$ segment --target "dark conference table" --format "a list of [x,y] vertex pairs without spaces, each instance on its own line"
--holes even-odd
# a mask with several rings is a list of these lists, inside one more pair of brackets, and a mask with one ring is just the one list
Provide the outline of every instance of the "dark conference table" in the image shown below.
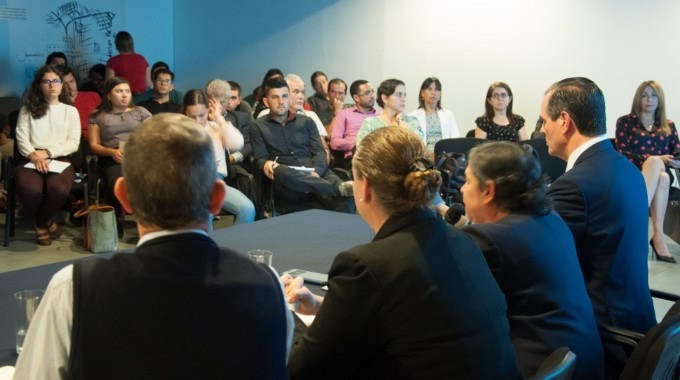
[[[211,235],[219,245],[233,249],[244,254],[252,249],[267,249],[273,252],[272,266],[280,273],[290,269],[297,268],[323,273],[327,273],[334,257],[343,250],[371,241],[374,235],[369,226],[357,215],[318,210],[311,210],[259,221],[251,224],[239,225],[215,231]],[[0,366],[15,364],[17,357],[15,346],[15,315],[13,293],[23,289],[45,289],[54,273],[73,262],[72,260],[0,274]],[[87,256],[84,260],[110,256],[114,253]],[[309,286],[316,292],[318,287]]]

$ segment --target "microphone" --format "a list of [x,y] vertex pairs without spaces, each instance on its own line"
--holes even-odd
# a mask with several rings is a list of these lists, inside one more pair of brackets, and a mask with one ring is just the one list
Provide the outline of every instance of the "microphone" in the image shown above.
[[445,217],[446,222],[452,225],[457,228],[461,228],[469,222],[465,215],[465,209],[463,204],[457,203],[453,203],[446,212]]

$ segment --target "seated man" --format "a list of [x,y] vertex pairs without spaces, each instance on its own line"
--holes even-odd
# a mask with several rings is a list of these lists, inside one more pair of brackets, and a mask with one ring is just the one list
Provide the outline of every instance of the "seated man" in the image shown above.
[[[281,284],[273,270],[229,249],[221,248],[208,236],[210,214],[218,212],[225,194],[225,185],[215,178],[216,162],[210,137],[196,122],[182,115],[162,114],[148,119],[137,127],[126,144],[123,176],[116,184],[115,192],[124,208],[136,215],[140,240],[134,254],[116,254],[111,259],[80,260],[58,272],[52,279],[28,331],[15,373],[17,379],[100,378],[213,378],[219,373],[234,378],[287,379],[286,361],[292,334],[292,316],[287,308]],[[171,167],[183,175],[168,175],[166,167]],[[158,157],[163,157],[163,165],[158,166]],[[160,129],[164,138],[157,137]]]
[[[291,99],[287,82],[281,78],[274,78],[265,83],[263,101],[270,111],[267,115],[256,120],[251,127],[250,138],[257,167],[262,169],[265,175],[274,182],[274,189],[277,196],[294,202],[308,199],[308,193],[313,193],[326,209],[341,211],[353,211],[347,199],[339,198],[352,196],[352,181],[342,182],[333,172],[328,169],[326,157],[316,125],[311,119],[303,115],[291,112],[289,108]],[[305,170],[294,169],[305,166]]]
[[328,79],[325,73],[316,70],[310,77],[311,84],[315,91],[315,93],[308,98],[307,101],[311,110],[320,115],[330,108],[330,104],[328,96]]
[[[151,78],[154,78],[157,71],[161,69],[171,70],[168,64],[162,61],[158,61],[152,65],[151,70]],[[183,100],[183,93],[177,90],[173,88],[169,94],[170,99],[176,104],[182,104]],[[136,97],[137,101],[140,103],[147,100],[152,99],[154,96],[153,88],[150,88],[140,95]]]
[[153,115],[164,112],[175,113],[182,113],[182,108],[181,103],[176,103],[170,98],[170,94],[174,89],[174,73],[168,69],[164,68],[159,68],[152,75],[153,86],[152,90],[153,94],[152,98],[141,102],[138,105],[145,108]]
[[228,82],[231,88],[230,106],[232,110],[242,112],[248,114],[251,120],[253,111],[252,106],[248,102],[242,101],[241,93],[242,91],[240,86],[237,82],[229,80]]
[[87,91],[79,91],[76,79],[71,68],[61,65],[57,66],[57,68],[63,75],[63,81],[64,89],[70,97],[73,106],[78,110],[81,126],[81,135],[83,140],[87,141],[88,137],[88,119],[90,115],[101,102],[101,98],[97,92]]
[[323,113],[319,113],[319,117],[326,127],[328,136],[330,136],[332,131],[332,122],[334,117],[343,109],[352,107],[352,105],[344,104],[347,93],[347,84],[340,78],[333,78],[328,84],[329,109]]
[[375,99],[375,93],[370,84],[365,80],[357,80],[352,83],[350,87],[350,94],[355,103],[354,107],[349,108],[339,111],[333,121],[330,145],[333,150],[344,152],[344,159],[347,161],[351,160],[353,150],[356,145],[356,136],[363,122],[367,117],[376,116],[376,110],[374,109]]

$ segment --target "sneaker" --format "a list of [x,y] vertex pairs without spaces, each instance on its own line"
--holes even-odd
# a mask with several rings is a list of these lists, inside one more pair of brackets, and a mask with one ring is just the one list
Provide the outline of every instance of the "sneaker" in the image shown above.
[[338,189],[340,196],[345,197],[352,197],[353,195],[353,181],[346,181],[341,183],[338,187]]

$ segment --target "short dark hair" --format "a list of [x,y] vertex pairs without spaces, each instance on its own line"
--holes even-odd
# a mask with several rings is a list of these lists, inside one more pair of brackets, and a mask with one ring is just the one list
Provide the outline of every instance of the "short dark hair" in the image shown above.
[[551,120],[555,121],[562,111],[566,112],[573,121],[579,133],[584,136],[591,137],[602,135],[606,133],[606,114],[604,96],[601,90],[592,80],[582,77],[569,78],[564,79],[554,84],[546,91],[546,95],[550,96],[547,104],[546,111]]
[[262,84],[263,89],[265,84],[272,76],[279,76],[283,79],[283,73],[280,69],[276,68],[270,68],[266,73],[263,79]]
[[396,87],[400,85],[405,86],[404,82],[398,79],[389,79],[383,81],[378,88],[377,93],[377,97],[376,101],[381,108],[384,108],[384,102],[382,99],[382,95],[390,96],[395,93]]
[[68,65],[68,60],[66,56],[63,52],[51,52],[47,57],[45,63],[46,65],[50,65],[52,60],[55,58],[60,58],[64,59],[65,63],[65,65]]
[[312,73],[311,77],[310,81],[311,79],[310,85],[311,83],[312,87],[314,86],[314,82],[317,77],[319,76],[323,76],[327,78],[327,76],[324,72],[320,71],[314,71],[316,72]]
[[228,82],[230,86],[231,90],[235,90],[238,91],[239,97],[241,94],[241,87],[238,83],[234,81],[228,80]]
[[56,68],[56,70],[60,73],[62,78],[70,74],[75,76],[75,75],[72,69],[69,67],[65,65],[58,65],[54,67]]
[[[423,82],[420,88],[420,92],[430,87],[432,83],[435,83],[436,88],[439,92],[440,91],[442,90],[442,86],[440,80],[436,77],[427,77]],[[424,104],[424,100],[420,93],[418,94],[419,108],[425,108]],[[437,103],[436,107],[438,108],[436,109],[441,109],[441,98],[440,98]]]
[[509,212],[528,212],[539,215],[544,215],[552,211],[548,194],[547,177],[543,175],[540,164],[534,156],[518,144],[507,141],[503,142],[491,142],[479,145],[469,152],[468,168],[479,181],[480,191],[486,182],[490,181],[496,184],[495,196],[493,202],[499,208]]
[[115,39],[115,44],[116,48],[119,52],[132,53],[134,52],[134,42],[131,34],[126,31],[121,31],[116,34]]
[[160,68],[165,68],[169,70],[170,68],[170,67],[166,62],[160,61],[158,61],[154,63],[151,68],[151,73],[154,73],[154,71]]
[[[347,85],[344,80],[343,80],[340,78],[335,78],[328,82],[327,90],[330,92],[330,89],[331,85],[336,84],[341,84],[343,85],[345,90],[344,91],[346,95],[347,91]],[[313,83],[312,84],[313,86]]]
[[288,84],[286,80],[284,78],[280,77],[275,77],[265,82],[263,89],[264,89],[264,96],[266,97],[268,93],[271,89],[286,88],[288,88]]
[[92,73],[96,73],[101,75],[103,80],[105,77],[106,66],[103,64],[99,63],[94,65],[89,69],[88,74],[88,78]]
[[499,87],[505,89],[508,94],[511,98],[506,111],[506,115],[510,124],[514,124],[515,120],[515,116],[512,111],[514,100],[513,94],[511,89],[509,85],[503,82],[494,82],[489,86],[484,103],[485,107],[485,115],[487,119],[492,120],[495,115],[495,112],[489,101],[492,97],[494,90]]
[[161,68],[159,69],[153,73],[153,81],[155,81],[160,74],[167,74],[171,76],[171,80],[175,81],[174,80],[175,76],[173,72],[170,70],[166,68]]
[[360,86],[368,83],[368,81],[367,80],[359,79],[361,80],[356,80],[351,84],[349,90],[350,92],[350,96],[359,95],[359,90]]

